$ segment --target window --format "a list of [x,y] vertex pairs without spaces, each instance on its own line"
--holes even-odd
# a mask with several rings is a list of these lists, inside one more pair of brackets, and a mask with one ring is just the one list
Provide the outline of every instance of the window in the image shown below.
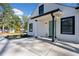
[[39,6],[39,15],[43,14],[44,12],[44,5],[40,5],[42,6]]
[[72,17],[62,18],[61,21],[61,34],[75,34],[75,17],[73,15]]
[[33,32],[33,23],[30,23],[29,26],[29,32]]

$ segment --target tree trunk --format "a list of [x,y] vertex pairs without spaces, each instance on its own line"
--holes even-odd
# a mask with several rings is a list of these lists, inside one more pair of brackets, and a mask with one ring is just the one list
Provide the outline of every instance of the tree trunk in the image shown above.
[[2,33],[4,33],[4,24],[2,28]]

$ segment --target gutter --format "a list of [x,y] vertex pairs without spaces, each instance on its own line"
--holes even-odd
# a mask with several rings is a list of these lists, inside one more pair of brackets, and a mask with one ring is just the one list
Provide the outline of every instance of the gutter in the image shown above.
[[56,12],[60,10],[59,8],[54,10],[53,10],[40,15],[38,15],[30,18],[32,19],[40,17],[48,14]]

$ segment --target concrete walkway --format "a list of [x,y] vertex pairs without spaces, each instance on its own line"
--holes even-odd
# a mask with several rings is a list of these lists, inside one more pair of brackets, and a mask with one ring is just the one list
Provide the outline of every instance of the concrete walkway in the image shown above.
[[5,50],[2,55],[3,56],[75,56],[79,55],[79,44],[70,43],[66,42],[57,41],[53,43],[49,41],[41,40],[33,38],[21,38],[23,39],[18,39],[10,40],[9,43],[5,49]]

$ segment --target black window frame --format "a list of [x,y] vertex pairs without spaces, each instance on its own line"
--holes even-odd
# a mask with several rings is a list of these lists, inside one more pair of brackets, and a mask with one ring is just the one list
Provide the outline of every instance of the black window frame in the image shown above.
[[33,23],[30,23],[29,26],[29,32],[33,32]]
[[44,12],[44,5],[40,5],[42,6],[39,6],[39,15],[42,15]]
[[[75,35],[75,16],[71,16],[69,17],[61,18],[61,29],[60,30],[61,34],[73,35]],[[68,33],[67,31],[67,33],[63,33],[62,30],[62,25],[63,27],[62,22],[62,20],[67,19],[70,18],[72,18],[72,31],[71,29],[72,33]]]

